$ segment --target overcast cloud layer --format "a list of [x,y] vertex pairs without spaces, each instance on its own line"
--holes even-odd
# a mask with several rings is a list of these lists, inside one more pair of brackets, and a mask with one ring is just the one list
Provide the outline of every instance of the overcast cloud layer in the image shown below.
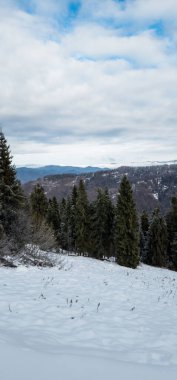
[[9,143],[17,165],[35,164],[108,165],[115,163],[123,164],[134,161],[161,160],[177,159],[177,31],[176,23],[177,17],[177,0],[82,0],[78,1],[60,0],[0,0],[0,121]]

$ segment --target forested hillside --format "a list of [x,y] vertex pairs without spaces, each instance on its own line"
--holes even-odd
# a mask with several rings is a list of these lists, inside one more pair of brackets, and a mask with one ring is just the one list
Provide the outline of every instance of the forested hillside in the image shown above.
[[[38,250],[54,250],[58,252],[64,250],[89,257],[103,260],[113,258],[119,265],[128,267],[135,268],[142,262],[153,266],[164,267],[177,270],[177,197],[173,196],[175,192],[175,176],[176,166],[168,166],[152,168],[121,168],[111,172],[98,173],[84,176],[85,177],[64,176],[65,181],[65,189],[68,185],[67,194],[58,192],[57,184],[61,177],[46,178],[33,186],[30,194],[24,194],[20,183],[16,177],[16,171],[13,165],[9,146],[3,133],[0,132],[0,139],[0,263],[14,265],[14,260],[18,261],[20,256],[22,261],[35,265],[52,265],[49,260],[45,261],[37,256]],[[149,192],[149,196],[160,203],[163,194],[168,194],[169,200],[169,207],[163,216],[158,207],[152,207],[145,196],[145,189]],[[141,196],[144,196],[145,206],[142,213],[136,206],[134,198],[141,201]],[[58,196],[59,200],[55,196],[51,196],[53,189]],[[146,209],[152,209],[152,213],[147,213]]]
[[[55,196],[59,200],[70,195],[74,184],[78,186],[80,179],[83,179],[88,195],[89,200],[92,201],[96,198],[98,188],[107,189],[114,204],[116,201],[117,192],[119,188],[122,177],[126,174],[129,179],[133,189],[134,198],[139,212],[145,210],[150,213],[155,207],[159,207],[163,213],[167,211],[170,206],[171,198],[173,196],[177,196],[177,165],[158,165],[160,166],[140,167],[121,167],[113,170],[82,175],[61,175],[47,176],[37,181],[43,187],[48,198]],[[25,184],[23,188],[26,194],[30,194],[36,184],[36,181]]]

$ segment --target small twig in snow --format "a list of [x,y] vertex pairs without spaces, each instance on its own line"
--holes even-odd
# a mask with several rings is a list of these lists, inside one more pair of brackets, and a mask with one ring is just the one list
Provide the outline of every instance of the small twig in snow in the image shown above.
[[100,306],[100,301],[97,306],[97,313]]
[[135,306],[133,306],[130,310],[130,311],[134,311],[135,310]]

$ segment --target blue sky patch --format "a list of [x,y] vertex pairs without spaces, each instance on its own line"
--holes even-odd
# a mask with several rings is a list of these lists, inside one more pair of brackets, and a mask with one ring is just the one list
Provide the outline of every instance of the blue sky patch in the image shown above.
[[159,20],[154,23],[150,25],[150,29],[151,29],[155,30],[156,34],[162,37],[165,35],[165,31],[164,24],[162,20]]
[[81,1],[73,1],[71,2],[70,2],[68,6],[69,16],[72,17],[77,17],[78,14],[81,7]]
[[16,5],[27,13],[32,14],[35,12],[35,5],[33,1],[29,0],[30,1],[22,0],[18,0],[20,1],[16,1]]

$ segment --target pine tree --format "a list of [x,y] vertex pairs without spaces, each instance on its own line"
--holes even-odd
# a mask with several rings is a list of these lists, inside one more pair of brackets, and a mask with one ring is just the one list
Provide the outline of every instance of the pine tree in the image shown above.
[[30,196],[30,202],[32,214],[34,218],[36,225],[40,225],[43,220],[47,218],[48,201],[43,188],[40,184],[37,184],[34,188],[34,189]]
[[12,157],[10,152],[10,148],[7,143],[7,141],[4,135],[1,130],[0,135],[0,226],[1,236],[7,236],[11,235],[11,239],[13,234],[13,230],[12,226],[17,223],[19,212],[23,207],[25,201],[20,184],[16,177],[16,172],[15,168],[12,163]]
[[142,212],[141,219],[141,231],[142,231],[144,235],[148,235],[147,234],[149,227],[149,220],[147,212],[145,210]]
[[60,214],[60,229],[59,244],[62,250],[68,250],[68,228],[67,211],[67,203],[65,199],[66,198],[63,198],[59,206]]
[[78,191],[76,186],[74,184],[73,188],[70,201],[70,222],[69,220],[70,228],[70,249],[75,252],[76,250],[76,207],[78,195]]
[[62,249],[70,251],[73,250],[73,243],[74,245],[73,238],[73,231],[72,208],[72,202],[70,197],[69,197],[66,199],[63,198],[60,205],[60,216],[61,220],[60,227],[60,245]]
[[88,253],[89,245],[89,227],[90,223],[89,218],[89,204],[85,187],[83,180],[80,180],[79,186],[78,189],[78,193],[76,205],[76,248],[79,253],[82,254]]
[[72,251],[72,226],[73,228],[72,223],[72,214],[71,212],[72,208],[71,203],[71,199],[69,196],[66,201],[66,214],[67,230],[66,228],[67,234],[67,249],[68,251]]
[[177,232],[176,232],[173,237],[173,240],[171,244],[171,257],[173,265],[172,268],[176,270],[177,270]]
[[92,256],[96,258],[101,259],[105,257],[110,257],[113,253],[113,225],[114,215],[113,206],[111,201],[107,190],[105,191],[99,189],[97,195],[96,201],[93,204],[91,214],[91,245],[90,252]]
[[[173,267],[174,263],[173,261],[174,253],[174,244],[175,244],[174,240],[176,240],[177,226],[177,199],[176,197],[172,197],[171,202],[171,208],[169,212],[167,213],[166,218],[167,227],[168,239],[167,253],[168,257],[169,265],[171,267]],[[173,249],[173,253],[172,252]],[[173,245],[173,248],[172,247]]]
[[147,259],[146,257],[147,255],[147,248],[146,250],[147,242],[147,237],[149,226],[149,220],[148,215],[146,211],[143,211],[142,215],[141,216],[140,233],[140,257],[142,262],[145,263]]
[[91,217],[91,237],[90,242],[91,240],[91,246],[89,250],[92,257],[99,259],[102,259],[104,255],[105,250],[104,243],[104,237],[106,233],[105,228],[105,211],[103,199],[103,191],[99,188],[97,192],[97,196],[96,200],[93,204],[92,211],[90,207]]
[[54,219],[52,224],[50,217],[51,217],[51,203],[53,208],[56,200],[53,199],[49,206],[49,202],[45,194],[43,187],[38,183],[34,188],[34,189],[30,196],[30,206],[32,219],[31,222],[32,234],[31,239],[34,245],[39,246],[40,249],[45,250],[51,250],[52,248],[56,248],[56,236],[54,228]]
[[139,263],[139,241],[138,224],[136,211],[135,204],[133,198],[131,186],[126,176],[124,176],[121,182],[117,202],[116,210],[115,233],[115,242],[116,260],[118,264],[122,265],[127,267],[136,268]]
[[57,245],[59,245],[60,239],[60,218],[59,205],[57,201],[56,197],[51,198],[53,199],[49,199],[47,211],[46,218],[48,224],[53,230]]
[[109,257],[113,256],[114,254],[114,232],[115,214],[115,208],[111,200],[107,188],[105,191],[105,195],[106,211],[107,209],[106,216],[107,214],[106,223],[106,238],[105,242],[106,250],[106,256]]
[[155,209],[153,213],[152,221],[151,222],[148,233],[147,238],[147,256],[146,263],[150,265],[161,267],[165,267],[167,263],[167,227],[164,219],[160,214],[159,209]]

